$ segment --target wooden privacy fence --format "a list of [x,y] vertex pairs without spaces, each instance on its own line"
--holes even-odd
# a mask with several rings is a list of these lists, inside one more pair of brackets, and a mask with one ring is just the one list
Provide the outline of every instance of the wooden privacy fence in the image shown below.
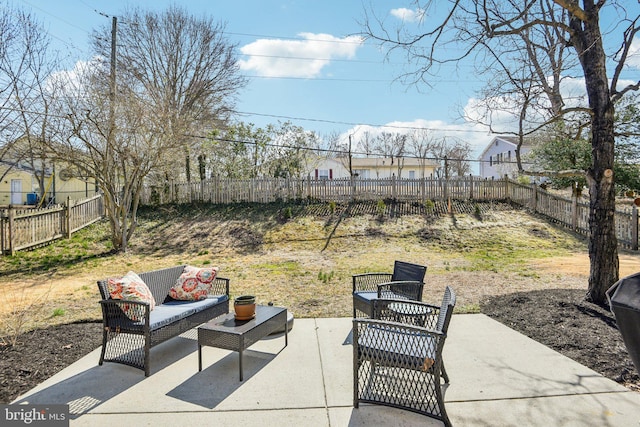
[[[546,217],[552,222],[584,235],[589,234],[589,203],[577,197],[565,197],[550,193],[535,185],[522,184],[508,178],[490,179],[469,176],[452,178],[447,180],[432,177],[413,179],[388,178],[380,179],[315,179],[307,178],[297,179],[267,178],[245,179],[214,179],[193,183],[168,183],[163,186],[144,187],[140,203],[149,204],[204,202],[218,204],[249,202],[258,203],[284,202],[304,199],[322,202],[346,202],[352,200],[379,200],[390,199],[399,201],[423,203],[427,200],[500,201],[509,201],[527,208]],[[615,220],[618,242],[629,249],[638,250],[638,209],[634,206],[616,209]]]
[[13,255],[16,251],[42,245],[57,239],[65,237],[69,238],[71,234],[101,219],[104,213],[103,199],[100,194],[85,200],[76,201],[68,199],[65,204],[44,208],[27,208],[20,206],[10,206],[6,209],[0,209],[0,239],[1,253]]

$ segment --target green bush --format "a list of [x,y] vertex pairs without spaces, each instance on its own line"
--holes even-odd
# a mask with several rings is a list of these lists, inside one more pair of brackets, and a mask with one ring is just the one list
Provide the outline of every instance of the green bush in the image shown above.
[[384,201],[382,200],[378,200],[376,208],[376,211],[377,215],[381,217],[384,216],[386,209],[386,205]]
[[435,209],[435,203],[431,200],[429,199],[424,202],[424,207],[426,212],[429,213],[433,213]]

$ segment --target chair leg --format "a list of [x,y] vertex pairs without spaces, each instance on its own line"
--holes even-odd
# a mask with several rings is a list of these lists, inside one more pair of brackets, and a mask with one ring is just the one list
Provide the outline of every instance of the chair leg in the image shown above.
[[106,353],[107,337],[107,331],[106,327],[103,327],[103,339],[101,353],[99,361],[99,366],[102,366],[104,361],[105,351]]
[[441,376],[445,381],[446,384],[449,384],[449,378],[445,369],[444,362],[441,362]]
[[440,414],[440,416],[445,426],[446,427],[452,427],[452,425],[450,421],[446,412],[444,402],[444,398],[442,393],[442,389],[440,385],[437,385],[436,394],[437,403],[439,408]]
[[144,365],[145,377],[148,377],[150,374],[150,337],[146,336],[148,337],[145,337],[144,358]]

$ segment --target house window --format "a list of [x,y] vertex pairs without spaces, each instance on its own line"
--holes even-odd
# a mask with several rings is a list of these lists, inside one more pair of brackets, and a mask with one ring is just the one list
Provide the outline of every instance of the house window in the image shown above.
[[333,178],[332,173],[332,169],[317,169],[315,170],[316,174],[316,179],[325,180],[331,179]]
[[489,158],[490,166],[493,166],[493,159],[491,155]]
[[354,169],[354,171],[353,172],[355,177],[361,179],[369,179],[370,177],[370,171],[367,169]]
[[415,179],[416,177],[415,171],[413,170],[409,171],[408,172],[408,178],[411,179]]

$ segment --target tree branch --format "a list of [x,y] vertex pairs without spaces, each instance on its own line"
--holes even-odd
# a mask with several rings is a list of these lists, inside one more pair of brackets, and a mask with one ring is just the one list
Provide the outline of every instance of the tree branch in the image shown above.
[[586,12],[582,9],[578,5],[577,1],[565,0],[554,0],[554,3],[564,8],[574,16],[580,20],[584,22],[588,19]]

